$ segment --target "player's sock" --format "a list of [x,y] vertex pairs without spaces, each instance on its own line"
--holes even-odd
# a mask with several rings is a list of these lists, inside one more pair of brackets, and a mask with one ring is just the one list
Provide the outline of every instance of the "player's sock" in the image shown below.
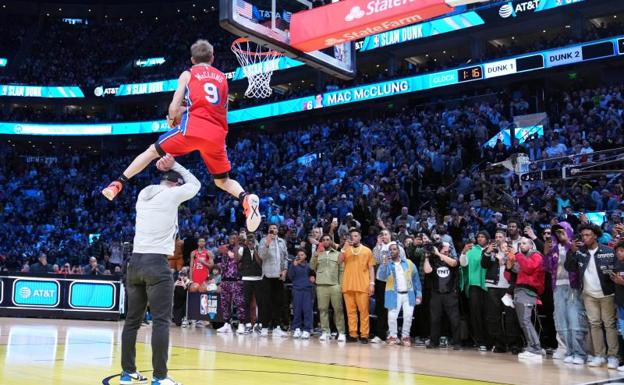
[[238,197],[240,204],[242,205],[244,201],[244,198],[248,195],[250,195],[246,192],[244,191],[240,193]]
[[120,174],[122,175],[116,180],[118,181],[125,185],[128,181],[129,183],[129,178],[127,178],[124,174]]

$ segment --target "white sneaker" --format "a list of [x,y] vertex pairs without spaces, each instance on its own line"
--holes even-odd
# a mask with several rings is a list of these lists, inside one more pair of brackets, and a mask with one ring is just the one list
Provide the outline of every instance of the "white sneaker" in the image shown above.
[[607,358],[607,365],[608,369],[617,369],[619,366],[619,359],[616,357],[612,356]]
[[131,373],[123,371],[121,372],[119,383],[121,385],[129,385],[146,384],[148,381],[148,379],[142,375],[137,371]]
[[377,336],[376,336],[368,342],[375,344],[379,344],[385,342],[382,339]]
[[187,328],[189,326],[189,322],[185,319],[186,320],[183,320],[182,324],[182,328]]
[[[578,365],[584,365],[586,360],[579,356],[575,356],[573,360],[573,364]],[[619,371],[619,368],[618,369]]]
[[346,342],[346,335],[342,333],[341,332],[338,336],[337,341],[340,342]]
[[260,334],[261,337],[268,337],[268,328],[262,328]]
[[552,355],[552,359],[557,360],[566,360],[564,359],[568,357],[566,354],[566,351],[557,349]]
[[307,331],[305,331],[301,334],[301,338],[305,340],[311,339],[310,338],[310,333]]
[[284,332],[280,327],[277,327],[273,329],[272,337],[282,337],[284,338],[289,336],[288,333]]
[[508,294],[505,294],[501,299],[504,305],[513,308],[515,308],[515,305],[514,305],[512,296]]
[[596,356],[592,358],[592,360],[588,362],[588,366],[591,367],[599,367],[603,366],[606,362],[606,360],[604,357]]
[[325,332],[323,332],[319,338],[319,341],[324,342],[329,340],[329,334]]
[[518,359],[529,361],[537,361],[541,362],[543,358],[544,357],[540,354],[533,353],[529,351],[524,351],[518,355]]
[[298,327],[294,332],[292,337],[297,339],[302,337],[302,334],[300,329]]
[[217,333],[232,333],[232,331],[231,327],[229,323],[225,323],[221,328],[217,329]]
[[[571,356],[566,356],[563,360],[564,363],[569,364],[573,363],[574,361],[574,356],[570,355]],[[553,354],[553,358],[554,360],[554,356]]]
[[169,377],[168,377],[164,379],[160,379],[154,378],[152,380],[151,385],[182,385],[182,383],[177,382],[171,378]]
[[623,366],[620,366],[616,369],[620,372],[624,372],[624,364]]
[[245,326],[241,323],[239,323],[237,329],[236,333],[240,335],[246,334],[245,333]]
[[246,217],[246,225],[248,232],[252,233],[256,231],[259,226],[261,222],[261,216],[259,210],[259,205],[260,201],[258,196],[254,194],[249,194],[244,197],[243,203],[243,210]]
[[203,322],[200,320],[196,320],[194,323],[195,327],[203,327],[205,326]]

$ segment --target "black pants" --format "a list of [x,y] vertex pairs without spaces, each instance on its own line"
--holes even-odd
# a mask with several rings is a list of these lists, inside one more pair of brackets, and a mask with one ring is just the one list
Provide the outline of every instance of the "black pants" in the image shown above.
[[243,280],[243,291],[245,311],[245,319],[241,321],[243,321],[246,323],[251,323],[251,305],[253,296],[255,295],[257,305],[260,310],[262,307],[260,303],[261,290],[262,286],[262,280],[257,280],[253,281],[249,280]]
[[516,313],[512,308],[504,306],[501,299],[506,293],[508,289],[492,288],[488,288],[486,307],[486,320],[487,330],[493,341],[494,346],[502,350],[508,348],[518,348],[522,346],[521,333]]
[[414,320],[411,329],[412,329],[411,336],[416,338],[419,337],[425,339],[430,336],[430,312],[431,292],[431,288],[423,288],[423,292],[422,303],[414,308]]
[[160,379],[167,378],[167,367],[169,336],[169,329],[172,316],[173,288],[173,278],[168,265],[167,255],[161,254],[144,254],[134,253],[130,259],[127,271],[126,290],[128,294],[128,310],[122,334],[122,369],[127,372],[136,372],[136,345],[137,332],[141,325],[147,305],[149,302],[153,321],[151,342],[152,356],[153,376]]
[[173,322],[178,326],[180,326],[184,317],[186,312],[187,292],[186,288],[177,285],[174,289],[173,310]]
[[283,300],[284,294],[284,286],[282,281],[278,278],[270,278],[264,277],[262,280],[262,288],[260,294],[261,301],[260,312],[260,321],[264,328],[274,328],[280,326]]
[[469,296],[470,318],[471,327],[473,338],[477,346],[483,346],[488,345],[486,330],[486,323],[485,318],[487,292],[479,287],[477,286],[469,286]]
[[458,297],[457,293],[440,293],[433,290],[431,297],[430,309],[431,323],[430,332],[431,330],[431,345],[435,346],[439,345],[442,318],[445,313],[451,325],[451,331],[453,339],[453,344],[457,345],[461,344],[460,329],[460,317]]
[[375,335],[381,339],[385,341],[387,334],[388,327],[387,314],[387,310],[385,307],[385,290],[386,282],[375,279],[375,290],[374,294],[375,298],[375,310],[376,320]]

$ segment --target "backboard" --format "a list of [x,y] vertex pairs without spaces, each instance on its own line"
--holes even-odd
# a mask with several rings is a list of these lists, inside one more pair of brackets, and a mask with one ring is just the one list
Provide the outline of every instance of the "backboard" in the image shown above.
[[290,22],[292,14],[313,8],[312,1],[306,0],[219,0],[220,26],[236,35],[244,37],[284,54],[285,56],[296,59],[331,75],[344,79],[352,79],[356,73],[355,50],[352,42],[343,43],[321,51],[303,52],[296,49],[290,45]]

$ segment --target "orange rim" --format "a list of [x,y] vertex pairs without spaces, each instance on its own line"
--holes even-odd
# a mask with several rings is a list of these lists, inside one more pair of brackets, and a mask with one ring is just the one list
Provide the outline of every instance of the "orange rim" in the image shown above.
[[[265,52],[254,52],[246,50],[241,49],[240,44],[250,42],[249,38],[241,37],[234,40],[231,46],[232,51],[250,56],[282,56],[282,53],[273,50],[269,50]],[[251,41],[253,44],[258,44],[252,41]]]

